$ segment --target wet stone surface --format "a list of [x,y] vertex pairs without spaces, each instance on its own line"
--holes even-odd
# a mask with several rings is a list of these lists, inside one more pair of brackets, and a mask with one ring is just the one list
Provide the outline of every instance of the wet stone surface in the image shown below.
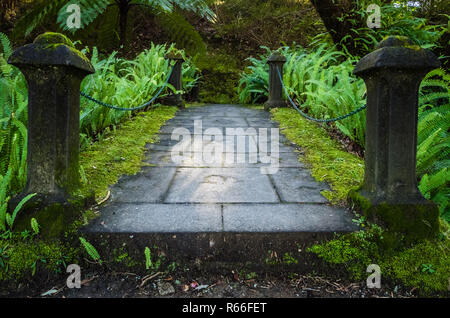
[[[144,168],[135,176],[123,176],[116,185],[111,188],[111,198],[101,210],[101,215],[87,227],[87,231],[98,232],[159,233],[228,232],[320,232],[351,231],[356,229],[350,213],[346,209],[330,206],[320,191],[329,189],[328,185],[314,181],[304,164],[298,160],[299,150],[290,145],[284,136],[270,130],[277,129],[277,124],[271,121],[268,112],[232,105],[211,105],[202,107],[192,107],[181,110],[161,128],[158,142],[147,145],[148,151],[143,161],[153,166]],[[260,128],[266,128],[266,140],[260,132]],[[172,135],[175,129],[178,135]]]

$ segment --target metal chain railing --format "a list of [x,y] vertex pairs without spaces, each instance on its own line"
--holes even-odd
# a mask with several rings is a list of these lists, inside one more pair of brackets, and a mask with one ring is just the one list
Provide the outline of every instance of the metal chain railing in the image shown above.
[[335,118],[325,119],[317,119],[312,117],[300,110],[290,97],[283,81],[281,73],[279,69],[277,67],[277,72],[280,79],[281,84],[288,99],[294,108],[298,112],[304,117],[307,119],[317,122],[325,122],[325,123],[338,121],[344,119],[353,115],[365,109],[366,109],[367,105],[362,106],[355,110],[349,113]]
[[100,105],[106,107],[117,110],[124,111],[132,111],[141,109],[146,107],[152,104],[159,96],[163,90],[167,85],[175,66],[172,66],[172,67],[163,85],[153,97],[147,102],[139,106],[130,108],[126,108],[113,105],[106,103],[96,99],[93,97],[83,92],[80,93],[80,95],[87,99]]

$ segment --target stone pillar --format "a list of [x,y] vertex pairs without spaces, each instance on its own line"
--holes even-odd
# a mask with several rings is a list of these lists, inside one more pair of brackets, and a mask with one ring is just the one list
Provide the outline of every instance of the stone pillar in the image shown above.
[[355,203],[369,216],[381,221],[392,231],[399,232],[411,239],[417,239],[433,236],[438,230],[438,210],[435,204],[426,200],[421,194],[417,186],[416,165],[418,107],[418,92],[421,81],[430,70],[439,67],[440,63],[432,52],[414,45],[408,38],[390,36],[379,44],[375,51],[363,57],[355,67],[354,74],[363,78],[367,88],[367,104],[365,146],[365,173],[363,186],[359,190],[351,192],[349,196],[351,202]]
[[[173,70],[168,82],[170,84],[177,90],[183,90],[182,79],[182,66],[184,59],[180,53],[168,53],[165,57],[170,60],[175,62]],[[177,106],[180,108],[184,108],[184,102],[182,98],[182,94],[176,94],[172,92],[164,99],[164,103],[168,105],[172,105]]]
[[278,52],[274,52],[270,57],[267,62],[269,65],[269,96],[268,100],[264,105],[265,110],[268,110],[272,108],[279,107],[287,107],[286,103],[283,99],[283,90],[280,79],[278,74],[277,69],[279,70],[282,78],[283,72],[283,66],[286,61],[286,58]]
[[56,203],[65,203],[72,192],[78,188],[80,183],[79,168],[79,130],[80,98],[80,83],[85,76],[95,72],[90,62],[82,53],[75,49],[73,43],[64,35],[56,33],[46,33],[37,37],[33,43],[21,47],[14,51],[7,62],[16,66],[23,72],[28,84],[28,99],[27,184],[23,192],[15,198],[16,202],[29,193],[37,193],[36,199],[45,205]]

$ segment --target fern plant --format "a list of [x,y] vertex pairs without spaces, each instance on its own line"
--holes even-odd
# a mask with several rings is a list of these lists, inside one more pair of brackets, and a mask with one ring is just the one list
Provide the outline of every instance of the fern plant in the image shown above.
[[7,60],[12,51],[11,45],[6,35],[0,33],[1,50],[0,51],[0,106],[0,140],[0,174],[4,176],[10,171],[9,178],[9,183],[7,186],[7,192],[20,190],[24,186],[26,179],[26,151],[21,151],[26,148],[27,130],[26,128],[27,116],[26,108],[27,104],[27,85],[25,79],[18,69],[8,64]]
[[[10,41],[4,34],[0,32],[0,163],[0,231],[10,231],[15,219],[20,209],[27,201],[23,201],[10,216],[7,212],[7,206],[10,198],[22,190],[26,183],[27,160],[27,107],[28,93],[25,79],[20,71],[6,62],[12,51]],[[150,49],[144,51],[132,61],[116,58],[116,51],[106,57],[100,57],[96,48],[92,50],[91,61],[97,72],[85,78],[81,86],[82,91],[106,102],[126,107],[133,107],[148,101],[163,84],[168,74],[170,67],[164,55],[175,46],[152,45]],[[85,99],[81,99],[80,120],[80,144],[82,149],[88,147],[90,143],[99,138],[109,129],[130,117],[132,113],[111,109],[89,102]],[[189,90],[198,81],[197,70],[188,57],[182,71],[185,90]],[[85,53],[90,49],[84,48]]]
[[150,269],[153,266],[151,258],[151,252],[149,248],[147,247],[145,247],[145,253],[144,251],[146,263],[146,270]]
[[[157,45],[151,44],[150,48],[141,53],[133,60],[127,60],[116,57],[117,51],[105,58],[100,57],[96,48],[92,50],[91,62],[96,70],[96,73],[89,76],[82,81],[81,90],[97,99],[101,100],[107,103],[124,107],[133,107],[144,103],[151,99],[164,83],[171,67],[164,57],[170,50],[174,49],[174,45]],[[81,103],[80,123],[81,143],[84,149],[94,138],[99,139],[107,128],[116,125],[133,113],[106,108],[82,98]],[[179,51],[185,57],[182,72],[184,91],[188,91],[194,86],[198,79],[197,70],[190,59],[186,57],[184,51]],[[83,52],[87,52],[88,48],[84,48]]]
[[[313,117],[322,119],[336,117],[347,113],[365,104],[365,86],[363,80],[355,78],[352,73],[356,61],[352,57],[325,44],[322,44],[310,51],[298,46],[290,48],[286,47],[281,48],[282,53],[287,59],[284,68],[284,82],[290,95],[296,100],[302,109]],[[450,199],[450,174],[449,170],[450,138],[450,75],[442,69],[438,69],[429,73],[421,83],[419,98],[417,151],[417,176],[419,188],[423,196],[439,205],[440,214],[445,220],[450,221],[449,203]],[[250,58],[252,64],[242,76],[240,83],[240,99],[242,103],[265,101],[268,94],[268,69],[266,62],[272,52],[266,48],[267,53],[263,55],[258,59]],[[364,147],[365,121],[365,112],[361,112],[346,119],[336,122],[336,128],[360,145]]]
[[40,230],[40,226],[36,219],[34,218],[32,218],[30,222],[32,230],[33,230],[34,235],[35,235],[39,234]]
[[[407,36],[415,43],[423,47],[432,49],[437,48],[439,40],[446,32],[447,26],[443,24],[428,23],[427,19],[416,15],[417,8],[416,6],[417,2],[411,1],[359,0],[352,0],[352,5],[347,8],[338,19],[342,22],[348,23],[348,33],[341,39],[339,44],[343,51],[350,55],[357,57],[361,57],[371,52],[382,39],[389,35]],[[381,14],[380,28],[371,28],[367,27],[366,22],[370,14],[366,11],[369,5],[379,5]],[[331,38],[328,33],[323,33],[316,36],[315,40],[319,42],[326,42],[330,43]]]
[[92,244],[88,242],[85,238],[81,237],[79,237],[81,244],[84,248],[89,256],[96,262],[98,262],[101,266],[102,262],[102,261],[98,252]]
[[16,34],[28,36],[36,26],[56,16],[60,28],[65,31],[76,32],[76,28],[71,29],[67,23],[68,19],[73,12],[68,9],[70,5],[75,4],[80,7],[81,19],[80,29],[84,29],[89,25],[98,17],[105,13],[108,7],[113,6],[117,7],[119,15],[119,36],[122,44],[126,44],[126,39],[128,20],[128,14],[133,7],[149,8],[157,12],[158,15],[172,14],[176,8],[187,11],[191,11],[202,17],[213,20],[215,16],[213,12],[208,6],[206,0],[192,0],[188,1],[180,0],[72,0],[68,2],[65,0],[42,0],[26,15],[19,21],[16,27]]

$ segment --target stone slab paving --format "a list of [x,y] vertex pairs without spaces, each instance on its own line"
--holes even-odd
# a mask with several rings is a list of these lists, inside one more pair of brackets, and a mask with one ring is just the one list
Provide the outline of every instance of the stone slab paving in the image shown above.
[[[267,112],[233,105],[210,105],[202,107],[191,107],[180,111],[160,129],[159,141],[146,146],[147,152],[144,161],[152,166],[144,166],[139,173],[133,176],[123,176],[116,185],[111,188],[111,198],[101,210],[101,216],[88,225],[85,230],[95,232],[143,233],[250,232],[338,232],[356,230],[357,226],[351,221],[352,217],[349,211],[330,205],[320,192],[329,189],[327,185],[314,180],[303,163],[298,161],[299,151],[280,134],[278,151],[272,147],[276,137],[271,135],[270,129],[278,127]],[[259,128],[268,128],[267,147],[259,147]],[[190,135],[173,138],[171,134],[176,128],[182,128]],[[226,138],[227,128],[238,135]],[[201,128],[194,126],[194,121],[201,121]],[[257,135],[248,136],[253,130]],[[179,142],[185,142],[181,148]]]

